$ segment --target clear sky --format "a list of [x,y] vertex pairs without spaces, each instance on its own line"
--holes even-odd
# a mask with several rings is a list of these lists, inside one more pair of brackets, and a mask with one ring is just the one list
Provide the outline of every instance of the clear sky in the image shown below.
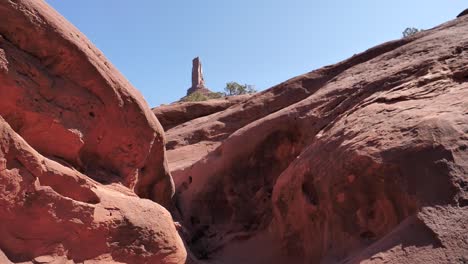
[[290,78],[347,58],[368,48],[389,40],[400,38],[403,30],[408,26],[427,29],[454,18],[468,6],[466,0],[325,0],[321,1],[305,0],[144,0],[137,1],[122,0],[46,0],[56,9],[83,32],[107,57],[145,97],[150,106],[173,102],[184,96],[191,83],[191,60],[198,55],[202,62],[206,84],[212,91],[221,91],[229,81],[256,85],[257,90],[263,90]]

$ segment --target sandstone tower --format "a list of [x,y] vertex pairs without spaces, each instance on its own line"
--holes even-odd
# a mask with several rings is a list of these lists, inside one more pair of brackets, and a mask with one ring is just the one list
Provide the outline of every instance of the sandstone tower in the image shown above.
[[197,57],[193,59],[192,64],[192,85],[187,91],[187,96],[195,92],[199,92],[204,94],[211,93],[211,92],[207,87],[206,89],[203,74],[202,65],[200,60],[199,57]]

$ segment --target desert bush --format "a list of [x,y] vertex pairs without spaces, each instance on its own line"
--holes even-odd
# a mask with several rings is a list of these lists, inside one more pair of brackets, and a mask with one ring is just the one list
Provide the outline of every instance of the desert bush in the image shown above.
[[407,28],[402,32],[403,38],[405,38],[413,35],[417,33],[423,31],[421,30],[413,27],[409,27]]
[[180,101],[185,102],[195,102],[204,101],[212,99],[217,99],[221,98],[225,96],[225,94],[221,92],[213,92],[204,94],[204,93],[199,92],[195,92],[191,94],[182,98]]
[[248,94],[257,92],[254,87],[253,85],[248,85],[246,84],[242,85],[236,82],[228,82],[226,85],[225,89],[226,95],[230,96],[235,95]]

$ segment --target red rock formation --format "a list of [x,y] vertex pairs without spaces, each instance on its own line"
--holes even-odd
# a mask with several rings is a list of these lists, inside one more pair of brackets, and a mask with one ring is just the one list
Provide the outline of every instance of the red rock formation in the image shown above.
[[139,198],[123,186],[99,184],[80,172],[44,157],[27,144],[4,120],[0,119],[1,150],[0,155],[0,222],[0,248],[12,262],[21,262],[35,260],[42,258],[58,261],[72,260],[79,263],[86,260],[107,261],[118,261],[128,263],[183,263],[186,257],[182,241],[178,235],[170,215],[164,208],[153,202]]
[[207,94],[212,92],[205,86],[205,83],[203,75],[202,65],[200,60],[199,57],[197,57],[193,59],[192,64],[192,85],[187,91],[187,96],[188,96],[193,93],[198,92],[203,94]]
[[153,108],[152,110],[163,127],[166,131],[176,126],[194,119],[212,114],[226,109],[234,105],[246,100],[252,96],[248,94],[246,95],[230,96],[219,99],[213,99],[205,101],[193,102],[178,102]]
[[119,181],[131,188],[136,188],[136,192],[141,196],[150,198],[163,203],[167,203],[172,193],[171,178],[163,164],[164,158],[164,150],[162,146],[164,139],[161,128],[139,93],[128,82],[81,33],[41,1],[17,1],[3,3],[0,7],[2,22],[0,26],[2,57],[2,69],[0,77],[4,88],[0,90],[0,112],[7,122],[32,146],[41,153],[66,163],[98,180],[103,171],[109,172],[116,176],[112,179],[107,174],[104,181]]
[[[1,263],[32,261],[39,263],[58,261],[82,262],[88,260],[134,263],[185,263],[186,252],[169,213],[153,200],[168,206],[174,191],[172,179],[167,169],[162,128],[141,96],[82,34],[44,2],[36,0],[0,1],[0,224],[0,259]],[[141,199],[137,196],[154,200]]]
[[[382,44],[344,61],[297,77],[232,105],[211,103],[179,104],[155,111],[168,127],[168,157],[177,187],[176,198],[171,200],[174,189],[171,176],[167,170],[162,128],[140,95],[83,35],[43,2],[35,0],[18,0],[0,2],[0,192],[0,263],[83,263],[187,263],[192,261],[177,230],[196,257],[224,263],[463,263],[468,261],[468,89],[468,15],[407,38]],[[170,208],[182,224],[175,224],[169,212],[154,201]],[[203,84],[200,70],[195,84]]]
[[468,68],[468,16],[463,17],[405,39],[388,42],[356,55],[347,60],[292,79],[225,110],[189,121],[167,131],[169,157],[184,156],[168,160],[176,185],[176,212],[187,230],[187,240],[195,255],[201,258],[215,259],[221,263],[389,263],[463,263],[468,255],[468,211],[466,207],[468,199]]

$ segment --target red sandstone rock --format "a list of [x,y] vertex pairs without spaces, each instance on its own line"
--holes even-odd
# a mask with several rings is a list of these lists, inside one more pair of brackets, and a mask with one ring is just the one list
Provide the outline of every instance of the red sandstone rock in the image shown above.
[[225,110],[189,121],[167,131],[169,153],[185,153],[185,159],[169,159],[176,186],[176,213],[188,231],[187,240],[192,251],[200,258],[215,259],[221,263],[372,263],[463,263],[468,257],[467,209],[468,193],[468,53],[468,16],[462,17],[411,37],[382,44],[344,61],[289,80]]
[[215,99],[197,102],[178,102],[153,108],[152,110],[163,127],[166,131],[176,126],[194,119],[212,114],[226,109],[234,105],[246,100],[252,96],[250,95],[241,95],[237,96],[230,96],[219,99]]
[[[2,84],[0,91],[0,113],[16,132],[39,152],[69,165],[99,181],[120,182],[136,191],[139,195],[165,204],[169,201],[173,191],[170,175],[164,165],[163,131],[141,95],[128,82],[81,33],[42,1],[22,0],[13,2],[5,1],[0,4],[0,16],[3,20],[0,24],[0,80]],[[101,178],[101,173],[107,176]]]
[[171,176],[166,167],[163,130],[142,97],[80,32],[41,0],[19,0],[0,2],[0,224],[0,262],[61,263],[81,263],[86,260],[92,263],[184,263],[187,255],[171,216],[167,210],[153,201],[168,205],[174,190]]
[[59,261],[71,260],[75,263],[93,259],[98,262],[117,261],[125,263],[184,263],[186,255],[182,241],[178,235],[170,215],[164,208],[149,200],[141,199],[124,187],[113,184],[103,185],[89,178],[76,170],[44,157],[27,144],[4,120],[0,118],[0,223],[0,248],[12,262],[21,262],[35,260],[40,263],[37,258]]
[[[41,1],[20,0],[0,2],[0,186],[0,262],[59,263],[87,262],[96,263],[197,263],[191,254],[208,262],[231,263],[465,263],[468,255],[468,150],[468,55],[467,16],[405,39],[385,43],[342,62],[299,76],[220,111],[212,105],[193,116],[188,105],[175,105],[159,112],[175,125],[167,130],[170,164],[177,186],[173,212],[182,224],[175,224],[166,209],[142,196],[169,206],[173,189],[172,180],[166,168],[162,129],[140,95],[78,31]],[[176,230],[181,233],[191,251],[188,255]],[[176,109],[177,122],[173,121],[171,109]]]
[[203,75],[202,65],[200,60],[199,57],[197,57],[193,59],[192,64],[192,85],[187,91],[187,96],[188,96],[193,93],[198,92],[203,94],[207,94],[212,92],[205,86],[205,83]]

